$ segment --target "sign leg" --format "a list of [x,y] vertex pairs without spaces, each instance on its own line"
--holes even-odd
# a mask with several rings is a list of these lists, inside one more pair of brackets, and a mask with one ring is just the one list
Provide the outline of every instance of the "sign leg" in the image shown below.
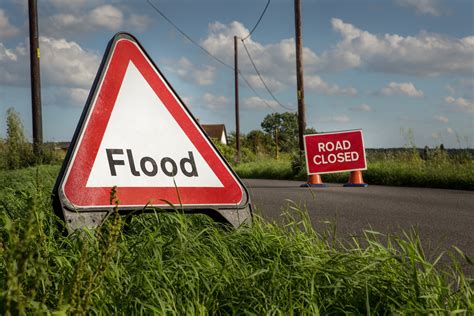
[[67,210],[63,209],[64,218],[66,225],[67,230],[69,234],[73,233],[76,229],[81,228],[87,228],[91,229],[96,228],[101,225],[112,212],[113,211],[97,212],[80,212],[82,213]]
[[223,209],[215,210],[218,215],[216,219],[215,214],[207,214],[219,221],[227,222],[227,223],[231,224],[234,228],[238,228],[242,226],[252,226],[252,213],[250,203],[245,208],[241,209]]

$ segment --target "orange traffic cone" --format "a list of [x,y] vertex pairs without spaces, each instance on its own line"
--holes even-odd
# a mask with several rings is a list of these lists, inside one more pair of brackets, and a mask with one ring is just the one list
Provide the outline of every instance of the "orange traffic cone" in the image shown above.
[[319,174],[308,175],[308,179],[307,183],[301,185],[301,187],[327,187],[327,185],[323,183],[321,178]]
[[350,174],[349,178],[348,183],[344,184],[344,187],[368,187],[368,184],[364,183],[361,170],[360,172],[359,170],[356,171],[352,171]]

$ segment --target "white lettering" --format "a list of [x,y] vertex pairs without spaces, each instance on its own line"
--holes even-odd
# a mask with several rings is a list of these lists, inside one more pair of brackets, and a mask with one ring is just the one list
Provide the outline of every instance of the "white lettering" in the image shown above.
[[327,142],[326,145],[326,149],[329,151],[333,151],[334,149],[334,143],[330,142]]
[[351,143],[347,140],[343,140],[343,149],[346,150],[350,149],[351,145]]

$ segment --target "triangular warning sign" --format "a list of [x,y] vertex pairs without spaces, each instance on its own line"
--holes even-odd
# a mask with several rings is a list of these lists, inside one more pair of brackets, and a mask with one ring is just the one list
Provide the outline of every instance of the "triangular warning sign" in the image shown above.
[[56,188],[63,208],[79,211],[93,211],[110,207],[110,191],[113,186],[117,186],[121,209],[131,209],[149,204],[166,207],[168,202],[179,208],[190,209],[216,208],[237,209],[246,207],[249,202],[247,190],[213,145],[200,126],[134,37],[125,33],[119,33],[111,40],[77,129]]

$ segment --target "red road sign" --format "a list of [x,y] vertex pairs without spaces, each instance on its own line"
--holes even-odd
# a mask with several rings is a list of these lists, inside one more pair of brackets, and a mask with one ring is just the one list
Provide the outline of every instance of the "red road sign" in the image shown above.
[[316,174],[332,173],[345,171],[366,170],[366,161],[362,130],[347,131],[324,133],[309,135],[304,135],[304,140],[306,159],[307,172],[309,175]]
[[134,37],[128,34],[120,33],[114,37],[110,44],[75,135],[56,189],[63,206],[70,210],[89,211],[110,207],[109,195],[112,187],[117,186],[121,209],[141,207],[147,204],[166,207],[168,202],[183,208],[225,207],[229,209],[246,207],[249,201],[246,189],[212,144],[200,126]]

